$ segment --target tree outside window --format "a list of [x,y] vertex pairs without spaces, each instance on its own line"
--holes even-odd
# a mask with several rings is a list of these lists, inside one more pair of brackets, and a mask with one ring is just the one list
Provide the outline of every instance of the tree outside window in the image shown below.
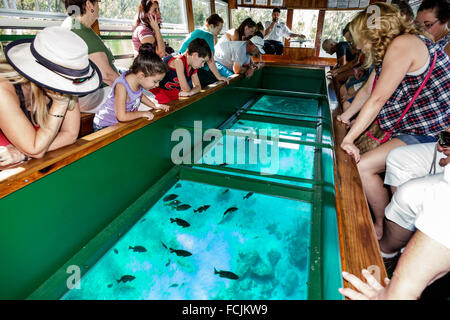
[[[251,17],[256,23],[260,22],[264,25],[266,21],[272,21],[272,9],[249,8],[245,7],[240,7],[237,9],[232,9],[232,28],[238,28],[241,22],[245,20],[246,18]],[[281,9],[280,21],[286,22],[287,16],[287,10]]]
[[198,28],[204,26],[205,21],[211,14],[210,1],[208,0],[192,0],[193,9],[194,17],[194,22],[195,28]]
[[324,40],[329,38],[334,40],[337,42],[342,41],[346,41],[342,34],[342,31],[346,24],[352,20],[356,15],[360,11],[356,10],[355,11],[325,11],[324,23],[321,41],[320,52],[319,57],[336,57],[335,54],[332,56],[328,55],[322,48],[322,43]]
[[299,10],[295,9],[293,13],[292,32],[299,34],[302,34],[306,36],[307,41],[302,43],[298,42],[296,38],[293,38],[290,43],[290,47],[303,47],[314,48],[315,39],[317,30],[317,25],[319,10]]

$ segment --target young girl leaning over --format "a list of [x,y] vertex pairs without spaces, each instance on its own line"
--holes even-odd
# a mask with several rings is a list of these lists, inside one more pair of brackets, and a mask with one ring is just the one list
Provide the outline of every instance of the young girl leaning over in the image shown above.
[[122,122],[126,122],[143,117],[149,120],[153,119],[154,115],[151,111],[137,111],[141,102],[154,109],[161,109],[165,111],[169,111],[169,106],[160,104],[156,105],[147,97],[143,93],[144,89],[149,90],[158,86],[159,82],[163,79],[168,70],[166,65],[156,53],[154,53],[149,44],[144,44],[140,47],[138,56],[134,59],[133,63],[129,70],[116,79],[113,84],[111,92],[107,99],[97,112],[94,119],[94,131]]

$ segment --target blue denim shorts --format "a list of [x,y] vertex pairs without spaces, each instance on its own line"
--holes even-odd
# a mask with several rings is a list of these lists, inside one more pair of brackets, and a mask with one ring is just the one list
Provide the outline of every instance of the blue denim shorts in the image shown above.
[[218,69],[220,75],[224,77],[228,77],[234,74],[234,72],[233,72],[226,67],[224,65],[217,61],[215,61],[217,69]]
[[399,139],[408,145],[418,144],[423,143],[436,142],[437,140],[437,135],[436,137],[425,135],[402,134],[401,134],[398,135],[393,137]]

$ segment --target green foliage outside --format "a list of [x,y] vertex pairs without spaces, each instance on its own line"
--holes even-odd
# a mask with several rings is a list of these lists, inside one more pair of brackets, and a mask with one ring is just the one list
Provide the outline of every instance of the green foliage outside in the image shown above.
[[[324,25],[322,34],[321,43],[326,39],[330,38],[338,42],[341,41],[346,41],[342,34],[342,31],[348,22],[350,22],[353,18],[359,11],[326,11],[325,16]],[[326,52],[325,53],[321,47],[320,53],[319,57],[331,57]]]
[[192,0],[193,9],[194,15],[194,24],[196,28],[201,27],[204,25],[206,18],[208,18],[209,17],[211,13],[210,8],[210,1],[208,0]]

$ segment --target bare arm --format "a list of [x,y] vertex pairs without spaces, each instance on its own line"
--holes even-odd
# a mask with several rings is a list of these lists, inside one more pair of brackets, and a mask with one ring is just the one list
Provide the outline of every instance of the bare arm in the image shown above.
[[155,17],[151,14],[150,13],[149,18],[150,24],[155,34],[156,42],[156,53],[162,58],[166,56],[166,51],[165,46],[160,29]]
[[141,102],[142,102],[148,106],[154,109],[161,109],[165,111],[169,111],[170,107],[168,105],[160,104],[156,105],[144,94],[142,94],[141,98]]
[[347,110],[337,117],[337,120],[347,124],[349,123],[351,118],[358,112],[361,110],[362,106],[366,103],[370,96],[372,88],[376,73],[374,69],[365,83],[360,89],[357,93],[351,105]]
[[63,121],[59,131],[53,142],[51,144],[48,151],[54,150],[62,147],[68,145],[75,143],[77,139],[79,133],[80,127],[80,112],[78,103],[76,103],[73,110],[67,110],[66,114]]
[[209,68],[214,75],[218,81],[225,81],[228,85],[229,81],[228,78],[221,76],[218,70],[213,57],[211,57],[207,64],[208,64]]
[[226,34],[229,40],[232,41],[241,41],[243,40],[239,38],[239,34],[236,28],[233,33],[234,34],[226,33]]
[[418,299],[427,286],[450,271],[450,250],[441,244],[433,240],[419,230],[417,230],[409,242],[399,261],[391,280],[386,279],[387,286],[384,289],[370,273],[363,271],[363,275],[367,280],[367,284],[352,274],[343,273],[344,277],[357,291],[349,288],[339,289],[340,293],[351,299],[360,300],[397,300]]
[[47,125],[36,130],[31,122],[27,118],[21,109],[19,100],[12,85],[6,81],[2,81],[0,85],[0,94],[2,98],[0,102],[0,127],[4,134],[8,139],[19,151],[32,157],[38,156],[46,152],[58,133],[64,118],[52,116],[50,114],[59,115],[65,115],[69,99],[69,97],[54,93],[53,97],[53,102],[49,110],[47,117]]
[[[341,147],[349,154],[354,156],[356,161],[359,162],[359,150],[353,143],[356,138],[372,123],[385,103],[389,99],[403,79],[407,72],[415,70],[415,66],[421,66],[425,63],[428,52],[422,41],[413,36],[406,35],[397,37],[389,46],[383,60],[383,68],[381,72],[375,88],[372,94],[362,107],[356,120],[348,133],[343,140]],[[411,47],[417,47],[417,50],[410,50]],[[419,41],[422,46],[424,47],[419,47]]]
[[108,58],[104,52],[97,52],[89,54],[89,59],[91,59],[97,66],[100,70],[102,77],[103,82],[110,86],[112,86],[112,85],[117,77],[119,77],[119,74],[114,71],[109,64]]
[[337,74],[342,73],[353,68],[354,67],[359,63],[359,59],[357,58],[355,58],[355,59],[336,69],[330,70],[329,72],[332,76],[336,76]]
[[430,238],[425,234],[418,230],[411,239],[408,244],[398,263],[393,276],[386,293],[386,299],[418,299],[425,288],[430,284],[450,271],[450,250],[439,243]]
[[343,66],[346,65],[346,56],[344,55],[340,57],[337,61],[337,62],[339,66]]
[[148,111],[140,111],[130,112],[126,110],[126,102],[128,98],[126,89],[121,83],[117,83],[114,90],[115,98],[115,113],[118,121],[122,122],[126,122],[143,117],[145,117],[150,121],[153,117],[152,112]]
[[191,96],[196,94],[201,91],[201,86],[197,73],[196,73],[191,76],[193,87],[193,88],[188,91],[184,91],[180,92],[179,96]]
[[273,28],[276,21],[272,21],[270,25],[264,30],[264,36],[267,36]]

